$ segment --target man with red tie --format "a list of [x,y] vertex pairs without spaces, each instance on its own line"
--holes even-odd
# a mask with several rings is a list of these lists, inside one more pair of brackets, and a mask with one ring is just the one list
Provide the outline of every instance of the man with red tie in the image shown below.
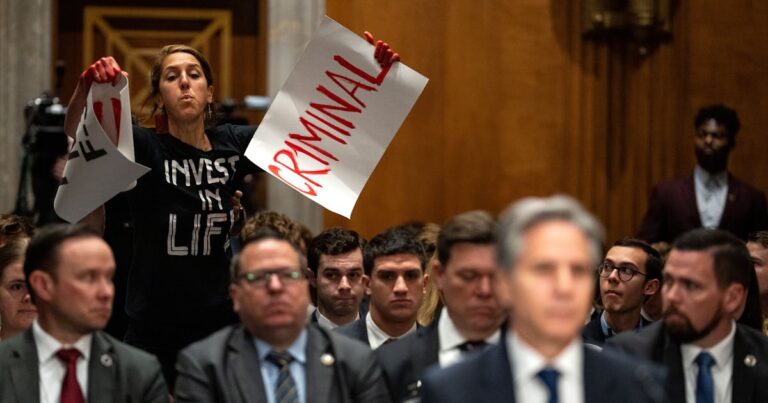
[[167,402],[169,395],[162,376],[159,363],[155,357],[120,342],[101,331],[111,315],[114,290],[112,279],[116,267],[110,247],[96,233],[81,226],[59,224],[45,227],[30,241],[25,258],[24,269],[29,291],[38,309],[38,317],[30,329],[0,344],[0,402],[81,403],[86,402]]

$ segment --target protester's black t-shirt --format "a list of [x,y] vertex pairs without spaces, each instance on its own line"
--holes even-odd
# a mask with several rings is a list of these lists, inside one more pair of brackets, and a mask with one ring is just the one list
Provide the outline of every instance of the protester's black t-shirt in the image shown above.
[[209,151],[203,151],[186,144],[169,134],[158,134],[150,129],[133,126],[136,162],[151,168],[150,172],[139,179],[137,185],[131,192],[131,209],[134,225],[134,254],[128,285],[126,307],[129,316],[133,319],[193,324],[216,312],[228,304],[229,231],[233,220],[232,197],[242,176],[257,169],[243,154],[255,131],[255,127],[223,125],[206,131],[213,149]]

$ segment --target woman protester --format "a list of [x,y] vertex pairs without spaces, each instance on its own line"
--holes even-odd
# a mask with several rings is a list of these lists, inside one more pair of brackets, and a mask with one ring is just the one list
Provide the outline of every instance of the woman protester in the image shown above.
[[[232,198],[240,193],[236,188],[240,178],[256,169],[243,155],[255,131],[255,126],[214,125],[212,107],[214,92],[213,74],[209,63],[200,52],[186,45],[168,45],[161,50],[151,70],[151,102],[155,103],[152,113],[156,124],[154,129],[133,125],[134,154],[136,162],[151,168],[149,173],[138,179],[137,184],[130,192],[134,239],[133,259],[128,279],[126,307],[129,318],[126,342],[157,355],[163,366],[164,374],[171,388],[175,377],[174,365],[178,351],[185,346],[236,320],[228,295],[229,234],[236,217]],[[115,58],[102,57],[82,73],[69,105],[65,121],[65,131],[73,139],[92,83],[116,83],[123,72]],[[378,62],[384,66],[400,59],[386,44],[378,40],[375,53]],[[367,32],[365,37],[373,44],[373,37]]]

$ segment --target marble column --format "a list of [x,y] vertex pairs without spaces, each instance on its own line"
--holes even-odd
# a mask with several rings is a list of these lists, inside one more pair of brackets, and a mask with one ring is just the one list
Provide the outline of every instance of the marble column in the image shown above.
[[52,2],[48,0],[0,0],[0,213],[10,212],[14,207],[19,182],[22,151],[21,141],[25,130],[23,111],[27,102],[37,97],[44,91],[51,89],[52,62],[51,58],[52,16]]
[[[269,97],[274,97],[278,92],[292,70],[315,29],[319,24],[324,14],[325,8],[325,0],[269,0],[268,7],[268,86]],[[270,209],[283,213],[307,226],[314,233],[320,232],[323,225],[323,209],[316,204],[286,185],[270,176],[267,183],[268,193],[267,205]]]

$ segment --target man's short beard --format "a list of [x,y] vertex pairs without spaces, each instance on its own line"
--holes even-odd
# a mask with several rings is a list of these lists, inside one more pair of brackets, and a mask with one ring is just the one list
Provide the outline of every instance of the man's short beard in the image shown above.
[[718,173],[723,171],[727,169],[728,157],[728,152],[722,151],[716,153],[711,155],[707,155],[702,151],[696,148],[695,152],[697,159],[697,163],[704,169],[708,172],[713,173]]
[[[717,310],[710,321],[700,330],[696,330],[688,318],[675,309],[671,307],[663,313],[663,318],[667,333],[669,334],[672,339],[680,343],[691,343],[707,336],[715,329],[722,319],[723,315],[723,311],[722,306],[718,306]],[[667,321],[667,317],[673,313],[685,320],[684,323],[679,325],[677,324],[672,325]]]

